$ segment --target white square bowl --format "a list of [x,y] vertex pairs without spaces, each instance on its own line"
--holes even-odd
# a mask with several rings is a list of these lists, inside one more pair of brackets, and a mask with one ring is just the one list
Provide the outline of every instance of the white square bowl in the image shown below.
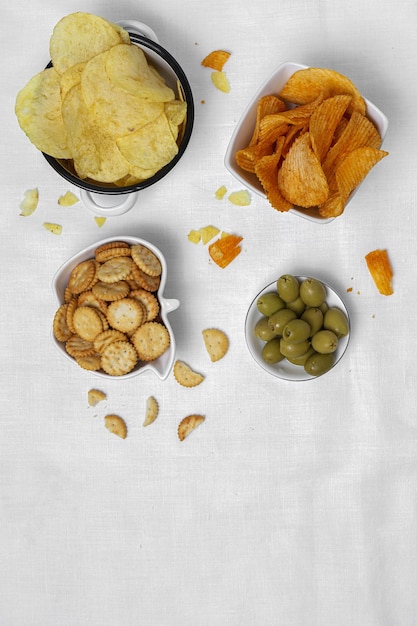
[[[248,146],[255,127],[258,101],[261,97],[272,94],[278,95],[288,80],[296,71],[308,68],[308,66],[292,62],[286,62],[278,67],[254,95],[242,115],[233,133],[225,155],[225,166],[232,175],[251,191],[266,199],[266,195],[259,181],[255,175],[242,169],[237,165],[235,156],[237,151]],[[368,100],[364,98],[366,105],[367,116],[374,124],[378,130],[383,140],[388,127],[388,120],[384,113]],[[336,218],[326,218],[320,217],[315,209],[294,208],[289,211],[299,216],[318,223],[327,223]],[[354,190],[349,198],[349,203],[359,187]]]

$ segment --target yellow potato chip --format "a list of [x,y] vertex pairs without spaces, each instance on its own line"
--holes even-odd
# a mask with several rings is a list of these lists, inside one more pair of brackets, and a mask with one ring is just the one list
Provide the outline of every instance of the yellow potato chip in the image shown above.
[[219,90],[225,93],[230,93],[230,84],[228,79],[226,75],[223,71],[216,71],[211,73],[211,79],[214,86]]
[[67,94],[62,104],[62,113],[65,127],[69,129],[68,138],[74,161],[74,166],[78,174],[83,179],[88,177],[101,182],[111,182],[128,174],[130,165],[120,152],[113,138],[101,130],[97,124],[93,124],[82,94],[80,85],[76,85]]
[[53,65],[58,73],[62,74],[69,68],[78,63],[87,61],[98,54],[125,40],[125,36],[121,36],[120,27],[116,27],[105,19],[98,16],[82,12],[76,12],[63,17],[54,27],[50,40],[50,54]]
[[142,49],[135,45],[120,45],[110,49],[106,58],[106,62],[105,67],[110,81],[131,95],[162,103],[170,101],[175,99],[174,91],[168,87],[162,78],[148,63],[146,56]]
[[66,95],[70,90],[73,87],[81,82],[81,75],[85,67],[86,62],[80,62],[68,68],[60,77],[60,85],[61,101],[63,101]]
[[51,67],[44,70],[33,76],[18,94],[15,103],[15,113],[20,126],[30,140],[39,150],[56,158],[68,159],[72,157],[72,153],[69,147],[66,129],[64,125],[61,110],[60,78],[55,69]]
[[178,146],[172,135],[168,121],[165,114],[163,113],[153,121],[129,135],[127,135],[116,140],[116,144],[124,158],[136,167],[152,170],[159,170],[171,161],[178,154]]
[[187,236],[189,241],[195,244],[198,244],[201,240],[201,234],[199,230],[192,229]]
[[95,216],[94,219],[98,227],[101,228],[105,223],[107,218],[103,217],[101,217]]
[[365,102],[359,91],[352,81],[345,76],[334,70],[326,68],[316,68],[312,67],[297,71],[292,75],[284,86],[280,93],[281,98],[296,104],[305,104],[311,102],[321,95],[326,98],[340,94],[346,94],[352,96],[352,101],[348,109],[350,113],[355,109],[365,116],[366,109]]
[[304,133],[294,141],[278,173],[278,184],[281,191],[285,198],[294,205],[307,208],[316,206],[324,202],[328,198],[329,192],[329,187],[325,176],[319,161],[311,147],[310,138],[308,133]]
[[217,71],[222,71],[224,65],[228,60],[230,56],[230,52],[223,50],[214,50],[204,57],[201,63],[204,67],[208,67]]
[[393,276],[393,272],[388,253],[386,249],[377,249],[368,253],[365,257],[366,264],[371,275],[380,294],[387,296],[393,294],[392,280]]
[[33,189],[29,189],[24,192],[24,198],[20,204],[20,208],[21,212],[20,213],[21,216],[30,216],[36,209],[38,205],[39,197],[39,193],[37,188]]

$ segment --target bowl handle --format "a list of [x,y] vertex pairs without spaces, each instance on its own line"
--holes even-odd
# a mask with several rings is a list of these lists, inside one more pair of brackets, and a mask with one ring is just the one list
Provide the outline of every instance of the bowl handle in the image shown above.
[[[105,217],[119,216],[127,212],[133,207],[137,200],[138,192],[134,192],[126,194],[109,195],[93,193],[87,190],[81,189],[80,192],[81,200],[88,210],[98,216]],[[100,203],[98,199],[102,200]]]
[[143,23],[135,20],[121,20],[116,23],[129,32],[143,36],[159,44],[157,36],[153,30],[150,27]]

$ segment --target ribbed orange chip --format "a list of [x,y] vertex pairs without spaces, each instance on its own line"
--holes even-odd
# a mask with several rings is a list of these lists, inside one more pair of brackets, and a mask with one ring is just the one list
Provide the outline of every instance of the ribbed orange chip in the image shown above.
[[347,95],[337,95],[323,101],[316,109],[311,116],[309,124],[309,130],[313,149],[320,162],[322,162],[330,147],[333,141],[335,131],[339,124],[351,100],[351,96]]
[[393,294],[392,280],[393,276],[393,270],[389,259],[387,249],[377,249],[368,253],[365,257],[368,269],[380,294],[388,296]]
[[244,239],[240,236],[231,234],[219,239],[210,245],[209,246],[209,255],[216,264],[223,269],[228,265],[240,254],[241,250],[239,243]]
[[222,71],[223,68],[230,56],[230,52],[223,50],[216,50],[211,52],[203,59],[201,63],[204,67],[208,67],[217,71]]
[[352,96],[352,102],[349,108],[349,112],[356,110],[365,115],[366,108],[364,100],[357,88],[350,79],[334,70],[325,68],[309,68],[299,70],[291,76],[280,93],[281,97],[293,103],[300,104],[310,103],[320,95],[326,98],[334,95],[343,94],[347,94]]
[[305,207],[313,207],[325,202],[329,194],[329,189],[328,184],[320,163],[317,157],[314,153],[311,147],[309,133],[304,133],[296,139],[290,149],[286,158],[278,172],[278,185],[284,197],[294,205]]

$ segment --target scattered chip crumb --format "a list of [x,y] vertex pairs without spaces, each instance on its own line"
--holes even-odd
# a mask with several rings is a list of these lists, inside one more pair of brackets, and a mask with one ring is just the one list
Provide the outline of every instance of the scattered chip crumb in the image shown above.
[[67,207],[72,206],[79,202],[79,198],[72,192],[68,190],[65,194],[61,195],[58,199],[58,203],[60,206]]
[[212,72],[211,77],[213,85],[220,91],[226,93],[230,93],[230,84],[225,72],[221,71]]
[[106,399],[107,395],[103,392],[99,390],[95,389],[90,389],[88,392],[88,402],[89,406],[93,407],[97,405],[100,402]]
[[101,228],[105,223],[107,218],[105,217],[101,217],[95,216],[94,219],[99,228]]
[[37,188],[32,189],[24,191],[24,197],[19,207],[21,211],[20,214],[22,216],[30,216],[36,209],[38,205],[39,197],[39,193]]
[[228,196],[228,200],[233,204],[237,206],[246,206],[250,205],[251,201],[251,197],[248,191],[246,190],[242,190],[234,192],[233,192]]
[[50,232],[55,235],[60,235],[62,232],[62,226],[58,224],[47,222],[43,222],[43,227]]
[[147,398],[146,405],[145,419],[142,425],[145,427],[153,423],[157,417],[159,412],[159,405],[157,401],[154,396],[150,396]]
[[227,189],[225,185],[222,185],[216,190],[215,195],[216,199],[220,200],[223,199],[227,192]]
[[201,241],[205,245],[217,235],[220,231],[220,229],[212,225],[208,225],[197,230],[195,229],[191,230],[188,235],[188,240],[193,243],[197,244]]
[[353,289],[354,288],[350,287],[346,289],[346,292],[350,293],[351,291],[352,293]]

